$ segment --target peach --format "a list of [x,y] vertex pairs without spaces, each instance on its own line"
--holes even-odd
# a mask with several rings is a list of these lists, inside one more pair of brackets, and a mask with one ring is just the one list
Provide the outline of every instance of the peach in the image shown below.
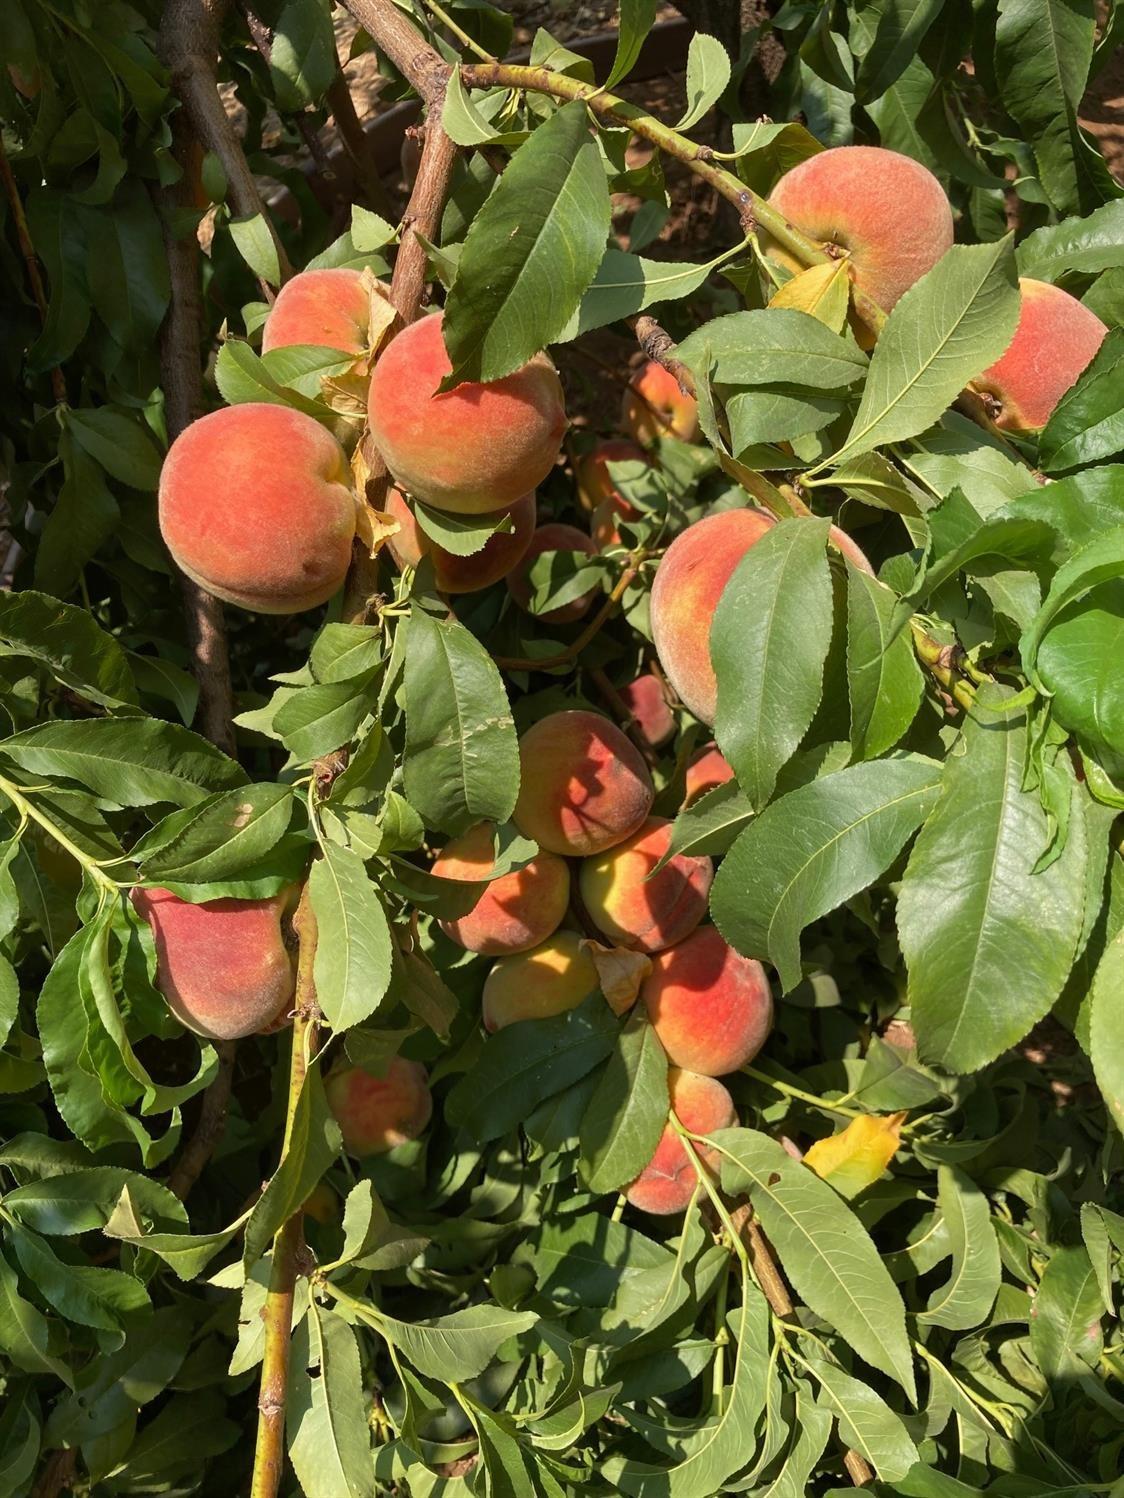
[[512,530],[495,532],[480,551],[467,556],[457,555],[440,546],[428,536],[418,523],[412,510],[398,490],[392,488],[388,494],[384,510],[400,523],[401,530],[389,540],[390,549],[400,567],[417,566],[424,555],[431,557],[437,589],[448,594],[461,594],[481,590],[506,577],[524,556],[534,533],[537,505],[536,497],[532,492],[509,508]]
[[156,984],[173,1013],[192,1031],[207,1038],[228,1040],[244,1037],[275,1025],[292,1005],[295,988],[295,967],[282,930],[282,920],[293,904],[294,889],[263,899],[223,898],[193,905],[163,887],[137,888],[130,894],[135,908],[152,928],[157,956]]
[[657,748],[671,738],[675,731],[675,722],[662,682],[653,673],[645,673],[618,689],[618,695],[630,713],[639,734],[650,747]]
[[588,856],[614,846],[635,832],[649,814],[654,794],[651,776],[638,750],[617,726],[598,713],[582,710],[569,710],[548,715],[529,728],[520,739],[521,785],[513,819],[521,832],[550,852],[566,856]]
[[599,504],[591,515],[590,524],[591,535],[596,549],[603,550],[622,545],[623,541],[618,524],[620,520],[635,520],[638,513],[635,508],[622,499],[609,499]]
[[[516,603],[528,612],[535,591],[529,575],[536,559],[545,552],[565,551],[595,555],[598,548],[592,539],[574,527],[559,523],[548,523],[536,529],[519,563],[507,576],[508,589]],[[563,605],[534,616],[549,623],[571,623],[581,618],[588,610],[597,593],[595,588],[588,593]]]
[[829,527],[829,542],[857,569],[871,576],[875,576],[875,569],[859,546],[850,535],[837,526],[833,525]]
[[[689,1205],[698,1183],[698,1176],[683,1140],[669,1122],[665,1127],[652,1158],[638,1177],[627,1187],[626,1194],[630,1205],[654,1215],[666,1215],[682,1211]],[[737,1121],[733,1100],[721,1081],[686,1070],[672,1068],[668,1074],[670,1109],[683,1127],[692,1133],[703,1135],[735,1125]],[[694,1143],[693,1148],[707,1171],[717,1175],[718,1153],[711,1147]]]
[[499,958],[490,971],[483,986],[482,1011],[485,1028],[492,1033],[518,1021],[553,1017],[577,1007],[601,988],[597,969],[581,935],[564,929],[529,951]]
[[613,847],[582,861],[578,884],[584,909],[599,930],[615,945],[653,954],[686,938],[705,916],[713,871],[711,858],[677,854],[657,873],[652,873],[671,841],[672,822],[661,818],[649,818],[636,833]]
[[689,762],[686,773],[684,807],[688,806],[707,792],[734,779],[734,772],[715,743],[711,742],[698,751]]
[[971,384],[999,405],[993,419],[1000,430],[1019,433],[1034,433],[1044,428],[1057,404],[1095,357],[1108,330],[1102,320],[1061,287],[1023,277],[1019,283],[1021,298],[1019,319],[1013,340],[1000,358]]
[[629,436],[645,446],[651,446],[659,437],[671,437],[690,442],[697,440],[699,433],[697,403],[694,397],[683,392],[674,376],[663,365],[650,360],[634,375],[622,400],[621,421]]
[[771,1030],[773,1014],[771,990],[761,963],[734,952],[714,926],[703,926],[672,948],[654,955],[652,969],[642,985],[641,995],[660,1041],[672,1064],[717,1077],[740,1069],[757,1054]]
[[341,1129],[345,1150],[357,1157],[384,1153],[419,1136],[429,1123],[432,1113],[432,1101],[425,1068],[419,1063],[395,1055],[382,1075],[374,1075],[359,1066],[346,1066],[335,1069],[326,1079],[325,1090],[329,1107]]
[[466,382],[440,395],[437,387],[452,370],[442,337],[442,313],[423,317],[400,332],[381,352],[372,376],[369,399],[369,420],[372,437],[400,488],[435,506],[458,513],[477,514],[509,507],[534,490],[553,468],[567,424],[560,381],[551,361],[541,354],[517,371],[493,383]]
[[370,340],[370,290],[385,298],[389,298],[389,288],[358,270],[343,268],[323,268],[305,271],[292,277],[280,290],[263,328],[262,353],[287,346],[310,345],[328,347],[359,358],[368,352]]
[[715,718],[717,685],[710,659],[709,640],[711,622],[720,597],[742,557],[774,524],[772,517],[762,510],[743,508],[710,515],[689,526],[671,544],[658,566],[651,594],[651,632],[661,666],[680,699],[702,721],[711,725]]
[[[848,267],[855,285],[887,312],[907,290],[934,266],[953,243],[953,219],[949,202],[939,181],[928,169],[905,155],[877,146],[843,146],[826,150],[800,163],[779,180],[768,199],[790,223],[815,240],[833,243],[849,251]],[[795,269],[801,268],[797,261],[773,242],[767,244],[769,255]]]
[[[472,910],[460,919],[438,922],[446,935],[469,951],[495,956],[523,952],[544,942],[560,925],[569,905],[570,877],[567,862],[550,852],[541,852],[524,867],[491,881]],[[462,882],[486,879],[494,866],[493,824],[484,821],[445,845],[432,866],[433,875]]]
[[613,501],[622,506],[625,502],[613,482],[608,464],[629,461],[648,463],[648,454],[636,443],[624,438],[613,438],[600,442],[580,460],[575,469],[575,478],[579,501],[585,511],[592,513],[604,502]]
[[341,445],[314,418],[280,405],[248,403],[218,410],[190,424],[173,443],[164,461],[159,484],[159,523],[165,541],[179,569],[215,596],[246,609],[279,614],[299,612],[322,604],[341,587],[349,567],[356,524],[356,506],[349,485],[349,466]]
[[324,1225],[337,1221],[340,1216],[340,1203],[336,1193],[322,1180],[312,1190],[302,1205],[301,1210],[305,1215]]

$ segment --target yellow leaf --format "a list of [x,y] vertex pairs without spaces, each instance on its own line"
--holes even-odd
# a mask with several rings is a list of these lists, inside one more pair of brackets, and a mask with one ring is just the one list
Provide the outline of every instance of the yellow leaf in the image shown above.
[[842,331],[847,312],[850,286],[845,258],[805,268],[783,284],[772,297],[768,306],[802,311],[815,317],[836,332]]
[[887,1116],[865,1116],[854,1119],[845,1129],[833,1136],[818,1141],[804,1154],[804,1163],[843,1195],[849,1199],[873,1183],[883,1174],[899,1146],[901,1129],[906,1113],[900,1112]]

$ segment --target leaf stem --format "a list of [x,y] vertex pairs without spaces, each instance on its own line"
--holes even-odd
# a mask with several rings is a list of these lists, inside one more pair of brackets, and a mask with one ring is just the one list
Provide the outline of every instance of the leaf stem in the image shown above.
[[128,884],[120,884],[105,874],[101,865],[70,839],[59,826],[43,813],[25,796],[20,788],[0,774],[0,791],[19,811],[23,820],[32,819],[73,858],[105,892],[115,895],[123,889],[132,887]]
[[862,1110],[849,1108],[833,1102],[789,1084],[747,1065],[741,1069],[744,1074],[782,1094],[804,1102],[815,1108],[852,1119],[869,1116]]
[[454,35],[458,41],[478,58],[487,63],[495,63],[498,59],[479,45],[468,33],[461,28],[436,0],[422,0],[424,7]]

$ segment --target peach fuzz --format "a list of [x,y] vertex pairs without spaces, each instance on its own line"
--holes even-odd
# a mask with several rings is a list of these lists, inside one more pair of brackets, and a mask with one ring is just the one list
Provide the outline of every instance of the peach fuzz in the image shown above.
[[466,382],[441,395],[437,388],[452,368],[442,337],[442,313],[423,317],[403,330],[381,351],[372,376],[369,398],[369,420],[372,437],[399,487],[433,505],[456,513],[481,514],[511,506],[535,489],[553,468],[567,424],[560,381],[551,361],[541,354],[513,373],[492,383]]
[[662,682],[653,673],[646,673],[617,689],[618,695],[631,715],[638,733],[651,748],[658,748],[669,740],[675,732],[675,721]]
[[673,823],[663,818],[649,818],[635,834],[613,847],[582,861],[579,873],[579,886],[583,908],[601,933],[614,945],[653,954],[686,938],[705,917],[713,870],[711,858],[676,854],[657,874],[652,872],[669,847]]
[[654,956],[652,969],[642,985],[641,995],[658,1036],[672,1064],[717,1077],[738,1070],[757,1054],[771,1030],[773,1015],[772,994],[762,965],[735,952],[713,926],[703,926],[675,946]]
[[[549,523],[536,528],[520,561],[507,576],[508,591],[520,608],[527,611],[534,596],[534,589],[529,575],[536,559],[545,552],[568,551],[590,555],[596,554],[597,547],[593,540],[575,527],[560,523]],[[597,588],[563,605],[534,616],[547,623],[571,623],[581,618],[588,610],[596,595]]]
[[509,509],[513,529],[495,532],[480,551],[467,556],[454,554],[433,541],[420,526],[411,508],[398,490],[391,488],[385,503],[385,512],[399,522],[400,530],[389,539],[389,547],[399,567],[418,566],[424,555],[431,559],[437,588],[447,594],[461,594],[481,590],[505,578],[524,556],[534,533],[537,505],[536,497],[532,492]]
[[600,442],[579,461],[575,469],[575,479],[579,501],[585,511],[592,513],[605,501],[615,501],[619,505],[624,505],[623,499],[613,482],[608,465],[612,463],[631,461],[649,464],[648,454],[637,443],[623,438],[612,438]]
[[233,1040],[273,1027],[292,1005],[295,989],[295,966],[282,930],[282,921],[293,903],[293,889],[265,899],[224,898],[193,905],[161,887],[137,888],[131,894],[133,906],[152,928],[157,956],[156,984],[173,1013],[193,1032],[211,1039]]
[[579,933],[564,929],[529,951],[504,957],[496,962],[485,980],[482,997],[482,1012],[485,1028],[492,1033],[518,1021],[550,1018],[577,1007],[601,988],[597,969]]
[[159,484],[159,523],[165,541],[178,567],[202,587],[225,601],[262,613],[285,614],[310,609],[328,600],[342,584],[348,569],[356,523],[356,505],[348,484],[350,472],[342,446],[314,418],[280,405],[250,403],[218,410],[190,424],[172,445],[164,461]]
[[357,270],[345,268],[324,268],[304,271],[291,278],[280,290],[263,327],[262,352],[295,345],[314,345],[336,349],[357,358],[367,353],[369,346],[371,288],[386,299],[389,295],[388,288]]
[[635,832],[649,815],[654,793],[651,777],[639,751],[616,725],[596,712],[571,710],[551,714],[531,726],[520,738],[521,787],[512,819],[521,832],[550,852],[565,856],[587,856],[614,846]]
[[347,1066],[334,1070],[326,1079],[325,1090],[329,1107],[341,1130],[345,1151],[357,1157],[383,1153],[420,1136],[432,1116],[432,1101],[425,1068],[419,1063],[395,1055],[383,1075],[377,1076],[357,1066]]
[[1018,433],[1034,433],[1044,428],[1062,396],[1071,388],[1096,355],[1109,329],[1095,314],[1067,292],[1051,284],[1024,278],[1019,283],[1021,297],[1019,318],[1013,340],[999,360],[972,382],[974,387],[999,403],[999,412],[992,417],[1000,430]]
[[653,639],[662,669],[681,700],[702,721],[711,725],[715,717],[717,685],[710,659],[709,643],[710,625],[723,590],[747,550],[772,528],[774,521],[766,512],[749,507],[712,514],[694,523],[676,537],[659,564],[651,593],[651,626]]
[[734,779],[733,770],[715,743],[711,742],[696,753],[688,764],[685,780],[684,807],[688,806],[707,792]]
[[[688,1147],[669,1122],[665,1127],[652,1158],[641,1173],[626,1189],[627,1199],[632,1206],[654,1215],[667,1215],[686,1210],[698,1185],[698,1174],[688,1154]],[[690,1071],[672,1068],[668,1075],[670,1109],[684,1129],[694,1134],[705,1135],[737,1124],[733,1099],[720,1081]],[[712,1174],[717,1173],[718,1151],[705,1145],[691,1144],[705,1169]]]
[[[813,239],[834,244],[849,250],[849,271],[856,286],[887,312],[907,290],[934,266],[953,243],[953,219],[950,205],[938,179],[924,166],[904,155],[878,146],[842,146],[823,151],[792,168],[775,186],[768,201],[794,226]],[[771,241],[767,253],[797,270],[799,263]]]
[[656,361],[648,361],[633,377],[622,399],[621,420],[628,435],[644,446],[651,446],[660,437],[671,437],[690,442],[697,440],[699,433],[697,403],[694,397],[683,392],[674,376]]
[[[438,922],[445,934],[467,950],[493,956],[522,952],[543,943],[557,928],[567,912],[570,892],[570,874],[566,861],[548,852],[541,852],[524,867],[491,881],[472,910],[460,919]],[[484,821],[445,845],[432,866],[432,874],[442,878],[469,882],[488,878],[494,865],[493,824]]]

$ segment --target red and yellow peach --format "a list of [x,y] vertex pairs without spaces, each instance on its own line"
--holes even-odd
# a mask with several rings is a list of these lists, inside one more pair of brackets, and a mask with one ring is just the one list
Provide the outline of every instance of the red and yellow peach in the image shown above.
[[[693,1143],[688,1147],[669,1121],[665,1127],[651,1160],[626,1190],[627,1199],[632,1206],[654,1215],[667,1215],[686,1210],[698,1186],[698,1173],[688,1153],[688,1148],[694,1149],[703,1168],[712,1175],[717,1174],[718,1154],[711,1146]],[[673,1068],[668,1075],[670,1109],[684,1129],[693,1134],[704,1135],[735,1125],[737,1120],[732,1098],[723,1084],[708,1076]]]
[[[447,936],[468,950],[494,956],[522,952],[539,945],[554,933],[568,910],[571,877],[565,860],[554,854],[542,851],[522,868],[491,880],[471,911],[458,919],[438,922]],[[484,821],[445,845],[432,866],[432,874],[442,878],[469,882],[487,879],[494,866],[493,825]]]
[[433,564],[436,585],[441,592],[454,595],[481,590],[508,576],[525,555],[534,533],[536,514],[536,497],[531,493],[508,510],[512,525],[510,530],[494,532],[480,551],[464,556],[448,551],[430,538],[418,523],[413,511],[398,490],[391,488],[385,503],[385,511],[399,523],[400,530],[388,540],[391,552],[400,567],[417,567],[424,556],[428,556]]
[[482,1011],[485,1028],[492,1033],[518,1021],[550,1018],[577,1007],[600,989],[597,969],[582,936],[575,931],[561,930],[532,950],[503,957],[495,963],[485,980],[482,999]]
[[738,1070],[753,1058],[763,1045],[772,1027],[773,1009],[771,990],[761,963],[734,952],[714,926],[702,926],[676,945],[653,956],[652,969],[642,985],[641,997],[663,1047],[673,1065],[717,1077]]
[[334,1069],[325,1081],[325,1090],[329,1107],[341,1130],[345,1150],[357,1157],[380,1154],[419,1137],[429,1123],[432,1113],[432,1102],[426,1069],[419,1063],[395,1055],[383,1075],[375,1075],[359,1066],[346,1066]]
[[658,872],[652,873],[670,845],[672,822],[651,817],[630,838],[581,862],[579,885],[583,908],[601,933],[614,945],[652,954],[678,943],[694,931],[705,915],[714,870],[710,858],[676,854]]

